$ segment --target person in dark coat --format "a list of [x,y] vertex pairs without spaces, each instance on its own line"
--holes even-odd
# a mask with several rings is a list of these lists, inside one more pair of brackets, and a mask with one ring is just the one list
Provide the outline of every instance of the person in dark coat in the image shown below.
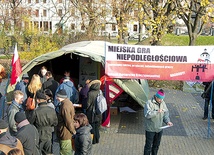
[[81,88],[79,95],[79,101],[81,105],[82,103],[82,109],[84,114],[86,114],[87,102],[87,97],[89,89],[89,86],[88,86],[91,80],[87,79],[84,86]]
[[[210,102],[211,94],[211,86],[212,82],[203,82],[204,87],[205,85],[204,92],[205,95],[204,96],[205,101],[204,108],[204,117],[201,119],[206,120],[208,117],[208,111]],[[214,102],[214,98],[212,98],[212,116],[211,116],[214,120],[214,105],[213,107]]]
[[8,123],[4,120],[0,119],[0,149],[3,153],[7,154],[10,150],[16,149],[14,148],[20,149],[23,154],[24,154],[22,143],[21,144],[20,140],[13,136],[12,137],[8,131]]
[[89,89],[87,101],[87,105],[86,114],[90,124],[91,124],[92,128],[92,129],[91,133],[95,135],[93,137],[93,141],[92,143],[94,144],[99,143],[100,134],[99,132],[99,128],[101,124],[102,119],[102,115],[101,114],[99,115],[95,115],[95,112],[94,114],[93,109],[95,109],[96,97],[97,97],[99,92],[100,92],[101,81],[99,80],[94,80],[89,83]]
[[60,84],[56,81],[54,79],[51,72],[49,71],[46,72],[46,77],[47,81],[44,82],[42,86],[43,90],[48,89],[50,89],[53,95],[54,98],[55,94],[55,93],[59,85]]
[[19,112],[15,114],[15,120],[17,124],[17,127],[18,131],[16,135],[16,136],[21,142],[23,146],[24,152],[25,155],[40,155],[39,146],[39,134],[35,126],[30,124],[28,120],[27,121],[26,116],[24,112]]
[[38,108],[34,110],[34,112],[32,118],[32,122],[35,126],[37,129],[39,133],[39,145],[41,153],[45,155],[48,154],[52,154],[52,137],[53,127],[57,125],[58,123],[57,115],[56,114],[55,110],[47,105],[46,97],[44,93],[40,90],[36,92],[36,100],[38,104]]
[[91,132],[90,132],[92,128],[88,121],[87,116],[85,114],[81,113],[77,113],[74,117],[74,125],[76,129],[76,133],[74,137],[75,139],[74,143],[75,147],[75,154],[73,155],[91,155],[92,153],[92,143]]
[[75,110],[73,104],[67,97],[66,91],[64,89],[60,90],[56,93],[57,100],[60,102],[59,112],[57,116],[58,116],[57,135],[60,142],[60,155],[73,155],[72,146],[72,136],[77,133],[76,132],[74,126],[74,120]]

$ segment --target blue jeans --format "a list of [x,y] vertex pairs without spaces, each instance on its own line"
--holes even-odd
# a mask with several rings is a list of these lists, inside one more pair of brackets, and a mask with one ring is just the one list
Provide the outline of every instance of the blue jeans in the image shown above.
[[157,155],[159,147],[160,144],[163,131],[162,129],[159,133],[146,131],[145,135],[146,139],[144,149],[144,155]]

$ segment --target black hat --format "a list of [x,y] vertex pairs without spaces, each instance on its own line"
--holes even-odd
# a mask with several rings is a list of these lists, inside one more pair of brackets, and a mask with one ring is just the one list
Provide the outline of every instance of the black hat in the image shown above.
[[6,129],[8,127],[8,123],[4,120],[0,119],[0,129]]
[[46,100],[47,99],[44,93],[40,90],[39,89],[36,93],[36,99],[42,99]]
[[14,118],[17,123],[19,123],[26,119],[26,116],[24,112],[18,112],[16,113]]
[[62,89],[58,91],[56,95],[57,95],[57,97],[63,98],[67,98],[67,95],[65,90],[63,89]]

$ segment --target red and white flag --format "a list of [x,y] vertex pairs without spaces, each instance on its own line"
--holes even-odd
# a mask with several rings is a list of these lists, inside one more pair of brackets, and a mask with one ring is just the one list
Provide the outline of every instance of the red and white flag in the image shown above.
[[22,70],[19,55],[18,57],[17,45],[15,45],[14,53],[13,55],[12,62],[12,66],[11,64],[12,68],[11,77],[10,84],[13,85],[17,82],[19,81],[19,76],[22,72]]

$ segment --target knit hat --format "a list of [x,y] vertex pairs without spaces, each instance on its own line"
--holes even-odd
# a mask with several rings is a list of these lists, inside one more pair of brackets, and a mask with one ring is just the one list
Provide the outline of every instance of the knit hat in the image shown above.
[[65,90],[63,89],[62,89],[58,91],[56,95],[58,97],[63,98],[67,98],[67,95]]
[[17,123],[19,123],[25,120],[26,118],[26,116],[24,112],[18,112],[16,113],[14,118]]
[[39,89],[36,93],[36,99],[42,99],[46,100],[47,99],[44,93],[40,90]]
[[25,74],[23,74],[22,79],[29,79],[29,77],[27,73]]
[[6,129],[8,127],[8,123],[4,120],[0,119],[0,129]]
[[156,93],[156,95],[155,96],[160,99],[164,99],[165,95],[164,91],[161,89]]

